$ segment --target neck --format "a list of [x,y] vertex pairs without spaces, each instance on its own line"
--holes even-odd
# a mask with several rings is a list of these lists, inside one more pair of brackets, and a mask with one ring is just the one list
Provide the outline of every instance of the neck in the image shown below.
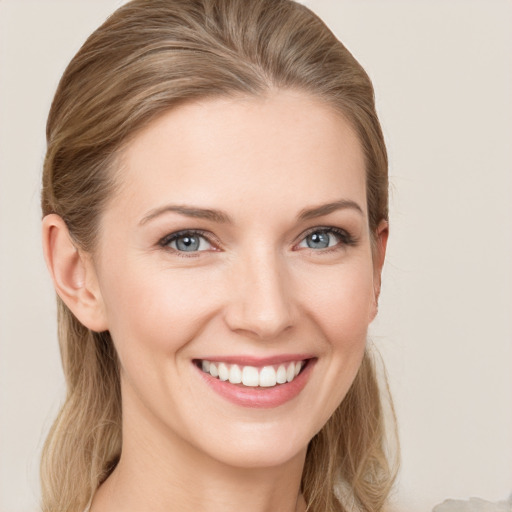
[[229,467],[212,463],[193,467],[174,454],[172,463],[155,464],[155,459],[143,461],[138,458],[135,462],[129,454],[123,454],[122,458],[112,474],[102,486],[95,497],[91,512],[126,512],[142,510],[150,512],[167,512],[177,510],[184,512],[200,510],[206,512],[269,512],[277,510],[281,512],[295,512],[305,510],[305,505],[300,494],[300,477],[303,460],[297,460],[276,468],[257,468],[252,469]]

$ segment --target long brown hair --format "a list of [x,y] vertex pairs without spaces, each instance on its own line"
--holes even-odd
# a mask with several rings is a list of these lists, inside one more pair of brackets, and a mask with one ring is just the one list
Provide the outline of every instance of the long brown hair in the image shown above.
[[[56,92],[47,123],[47,151],[44,167],[42,198],[43,216],[54,212],[63,218],[76,245],[86,251],[93,251],[102,210],[115,189],[119,171],[116,162],[122,148],[145,126],[162,113],[185,101],[238,94],[263,95],[271,89],[296,89],[313,95],[341,113],[353,125],[365,154],[369,222],[372,233],[388,214],[387,154],[375,108],[372,84],[365,71],[318,17],[302,5],[290,0],[134,0],[120,8],[90,36],[66,69]],[[96,333],[83,326],[58,297],[59,344],[67,386],[66,400],[48,436],[41,463],[44,512],[82,511],[100,483],[108,477],[119,459],[121,448],[121,397],[117,356],[109,332]],[[387,454],[382,402],[371,354],[367,351],[354,383],[338,409],[309,445],[301,486],[310,512],[343,511],[356,507],[366,511],[381,511],[395,476]]]

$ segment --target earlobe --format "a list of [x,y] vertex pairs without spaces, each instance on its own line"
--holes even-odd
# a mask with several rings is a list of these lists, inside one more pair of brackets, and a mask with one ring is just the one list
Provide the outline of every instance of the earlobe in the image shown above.
[[100,332],[108,329],[102,296],[97,282],[96,275],[90,256],[76,247],[72,240],[66,225],[62,218],[54,213],[44,217],[42,227],[43,248],[45,260],[57,293],[67,306],[84,326],[94,331]]

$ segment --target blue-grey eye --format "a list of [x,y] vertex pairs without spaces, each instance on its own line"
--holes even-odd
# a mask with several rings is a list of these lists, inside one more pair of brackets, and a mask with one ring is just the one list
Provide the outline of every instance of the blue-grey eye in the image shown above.
[[211,249],[211,244],[202,236],[196,233],[185,233],[176,235],[170,240],[167,243],[168,246],[173,249],[182,252],[189,252],[202,251]]
[[331,231],[327,230],[318,230],[308,234],[301,242],[298,247],[306,247],[312,249],[323,249],[337,245],[339,242],[339,235]]

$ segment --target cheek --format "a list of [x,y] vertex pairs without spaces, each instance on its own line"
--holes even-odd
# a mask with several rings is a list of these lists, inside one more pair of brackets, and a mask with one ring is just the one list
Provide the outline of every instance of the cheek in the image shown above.
[[165,355],[172,355],[192,339],[200,324],[215,309],[214,294],[208,292],[208,277],[200,275],[166,269],[147,268],[133,264],[125,267],[117,266],[105,274],[103,295],[106,307],[109,328],[121,356],[125,345],[134,351],[139,344],[139,350],[146,350]]
[[[213,308],[211,294],[205,293],[203,287],[205,279],[193,279],[185,273],[133,265],[124,267],[119,265],[105,274],[104,292],[109,328],[119,359],[123,378],[124,400],[132,400],[135,396],[158,417],[163,399],[173,408],[178,406],[173,400],[180,392],[187,393],[187,379],[181,380],[179,377],[184,369],[183,365],[175,364],[177,356],[194,338]],[[176,395],[168,392],[170,378]],[[128,404],[127,409],[132,410]]]
[[361,261],[356,265],[341,266],[335,271],[326,272],[324,276],[310,276],[304,301],[307,307],[329,341],[333,344],[340,343],[347,347],[365,342],[368,326],[371,320],[373,297],[374,296],[372,266],[367,262]]
[[315,392],[315,401],[318,405],[315,417],[313,435],[320,430],[345,397],[353,382],[360,367],[365,351],[373,294],[373,268],[369,259],[362,259],[348,264],[324,269],[308,277],[303,295],[303,304],[314,324],[316,331],[324,342],[318,345],[322,356],[318,362],[322,384]]

